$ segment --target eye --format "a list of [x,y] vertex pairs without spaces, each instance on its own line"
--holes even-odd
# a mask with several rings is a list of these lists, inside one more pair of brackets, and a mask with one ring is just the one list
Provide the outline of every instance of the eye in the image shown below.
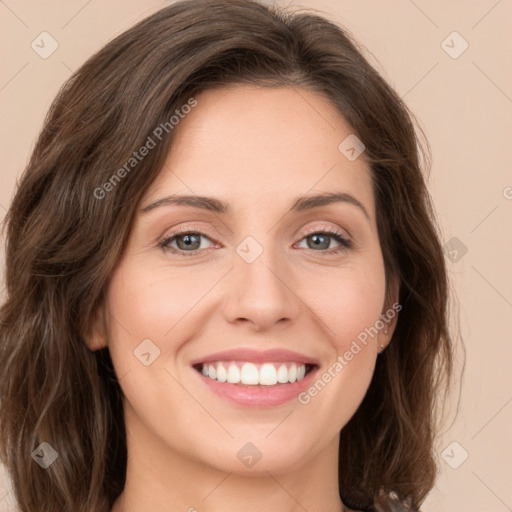
[[166,236],[158,245],[165,251],[166,251],[185,256],[193,255],[200,250],[205,250],[205,247],[201,243],[201,239],[204,238],[210,241],[210,238],[205,234],[198,231],[194,231],[183,229]]
[[[339,231],[333,230],[323,230],[321,231],[313,231],[307,234],[302,240],[306,240],[307,247],[305,248],[332,254],[337,253],[352,248],[352,242]],[[339,244],[337,247],[331,248],[331,241],[334,240]],[[328,250],[322,250],[324,249],[330,249]]]

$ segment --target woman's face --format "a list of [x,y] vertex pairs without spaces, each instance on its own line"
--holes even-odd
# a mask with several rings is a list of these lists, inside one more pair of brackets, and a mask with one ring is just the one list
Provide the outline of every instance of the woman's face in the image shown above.
[[[108,344],[124,396],[127,432],[152,458],[173,455],[229,472],[280,471],[304,463],[325,449],[337,446],[338,434],[359,406],[371,381],[379,345],[386,344],[391,332],[374,334],[385,308],[385,274],[376,225],[374,200],[369,169],[351,138],[351,129],[324,97],[301,88],[241,86],[200,93],[194,109],[179,122],[166,164],[141,201],[123,258],[112,276],[106,303],[109,320]],[[330,201],[310,201],[316,195],[341,194]],[[182,195],[189,199],[173,202]]]

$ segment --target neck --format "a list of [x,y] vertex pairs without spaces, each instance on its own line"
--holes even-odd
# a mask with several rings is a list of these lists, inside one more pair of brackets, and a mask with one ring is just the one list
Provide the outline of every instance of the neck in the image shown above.
[[339,436],[331,440],[321,452],[285,471],[274,471],[270,468],[254,466],[249,474],[221,471],[168,446],[147,431],[132,424],[132,429],[127,429],[128,461],[125,488],[113,506],[112,512],[138,512],[145,509],[154,512],[184,511],[189,512],[223,512],[227,510],[278,512],[348,512],[340,501],[338,486],[338,452]]

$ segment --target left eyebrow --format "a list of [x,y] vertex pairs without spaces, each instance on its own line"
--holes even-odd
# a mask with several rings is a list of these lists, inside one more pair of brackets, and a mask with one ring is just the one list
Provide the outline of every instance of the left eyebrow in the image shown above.
[[302,211],[338,202],[344,202],[355,206],[361,210],[369,221],[370,217],[365,207],[360,201],[350,194],[342,192],[337,193],[327,193],[315,195],[305,196],[298,198],[291,207],[291,211]]
[[[171,195],[159,199],[142,208],[142,212],[145,213],[165,205],[183,205],[201,209],[221,214],[231,214],[232,210],[229,204],[225,201],[212,197],[193,195]],[[347,203],[355,206],[362,211],[368,220],[370,220],[370,216],[362,203],[352,195],[344,192],[326,193],[314,195],[310,195],[297,198],[291,206],[290,211],[303,211],[339,202]]]

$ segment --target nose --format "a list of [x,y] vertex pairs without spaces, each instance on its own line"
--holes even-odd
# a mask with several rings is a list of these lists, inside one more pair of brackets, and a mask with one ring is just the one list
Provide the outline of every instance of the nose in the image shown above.
[[262,254],[253,262],[249,263],[237,255],[235,257],[234,266],[225,285],[224,315],[228,322],[234,324],[247,324],[254,331],[261,332],[270,329],[279,324],[285,325],[296,319],[300,311],[301,301],[294,290],[296,287],[292,273],[284,259],[273,256],[269,250],[264,249]]

